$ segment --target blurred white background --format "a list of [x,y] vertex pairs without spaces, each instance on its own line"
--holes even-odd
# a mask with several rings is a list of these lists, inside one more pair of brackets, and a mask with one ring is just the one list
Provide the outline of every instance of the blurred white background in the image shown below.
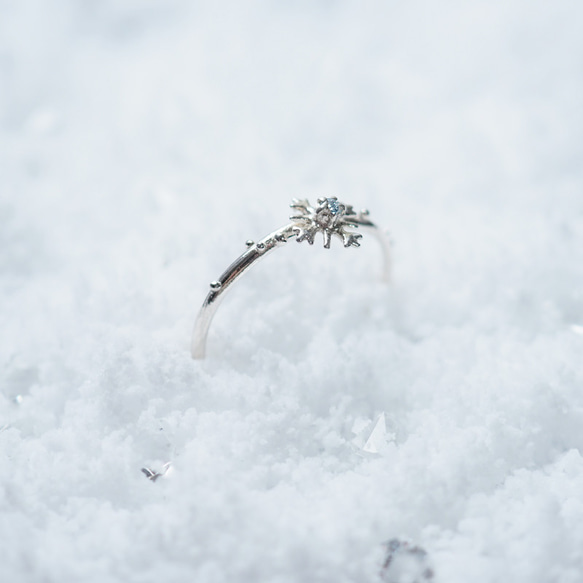
[[[8,581],[377,581],[386,539],[407,536],[427,550],[439,582],[579,582],[583,577],[583,334],[583,6],[576,1],[312,2],[191,2],[184,0],[0,0],[0,513],[0,558]],[[394,282],[389,290],[375,281],[377,251],[366,240],[360,250],[298,246],[278,252],[238,285],[212,327],[207,364],[190,361],[188,350],[191,326],[210,282],[241,252],[245,239],[261,237],[287,221],[289,199],[325,195],[368,209],[394,240]],[[385,413],[387,437],[378,456],[361,456],[353,444],[354,430]],[[139,471],[145,464],[157,468],[172,460],[173,477],[151,484]]]

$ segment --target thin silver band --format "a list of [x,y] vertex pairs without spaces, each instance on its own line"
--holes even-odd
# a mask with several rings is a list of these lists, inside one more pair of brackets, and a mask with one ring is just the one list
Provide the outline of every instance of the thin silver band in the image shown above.
[[[373,234],[379,242],[382,250],[382,280],[388,282],[390,275],[390,244],[388,235],[374,223],[368,219],[368,211],[353,212],[352,207],[334,202],[336,198],[318,199],[320,206],[316,208],[310,206],[307,201],[294,200],[291,205],[293,209],[299,209],[304,214],[290,217],[293,222],[269,234],[257,242],[247,241],[248,249],[236,260],[228,268],[218,279],[210,284],[211,288],[196,319],[192,338],[191,351],[193,359],[204,359],[209,328],[216,311],[225,292],[243,273],[276,248],[284,246],[288,240],[295,238],[300,242],[306,239],[312,245],[314,241],[313,236],[316,230],[324,233],[324,246],[329,249],[331,234],[342,237],[346,247],[359,245],[358,241],[362,235],[355,235],[345,231],[344,226],[360,228],[366,233]],[[329,219],[330,226],[322,226],[321,221],[315,222],[314,218],[323,214],[332,203],[334,208],[341,207],[342,217],[338,224]],[[312,227],[312,231],[306,228],[308,222]],[[338,211],[328,215],[339,215]]]

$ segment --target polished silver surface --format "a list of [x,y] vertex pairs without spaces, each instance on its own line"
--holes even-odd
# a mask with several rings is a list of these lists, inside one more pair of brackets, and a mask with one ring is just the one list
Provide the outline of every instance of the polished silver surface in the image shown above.
[[371,221],[367,209],[356,213],[352,206],[339,202],[335,196],[329,198],[319,198],[317,206],[311,206],[307,200],[294,199],[290,205],[294,212],[290,217],[291,223],[273,232],[256,242],[250,240],[246,242],[247,250],[236,260],[227,269],[218,279],[210,284],[210,290],[202,306],[195,324],[192,339],[191,351],[193,359],[201,359],[205,358],[207,336],[211,322],[225,292],[239,276],[271,251],[286,244],[291,238],[299,242],[306,241],[312,245],[318,232],[322,233],[325,248],[330,248],[332,236],[341,239],[345,247],[359,247],[362,234],[350,230],[357,228],[376,237],[381,246],[383,256],[382,279],[388,282],[390,273],[390,250],[388,235]]

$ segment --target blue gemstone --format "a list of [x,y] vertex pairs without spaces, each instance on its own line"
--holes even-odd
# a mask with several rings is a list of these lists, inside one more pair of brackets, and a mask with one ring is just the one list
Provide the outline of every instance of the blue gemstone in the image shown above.
[[337,200],[333,198],[327,198],[326,200],[329,211],[334,215],[338,214],[340,211],[339,204]]

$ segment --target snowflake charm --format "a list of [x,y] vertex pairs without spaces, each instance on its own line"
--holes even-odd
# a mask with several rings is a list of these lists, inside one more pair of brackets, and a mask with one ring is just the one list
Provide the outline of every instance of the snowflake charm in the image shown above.
[[323,234],[325,248],[330,248],[332,235],[336,235],[342,239],[345,247],[360,246],[359,240],[363,235],[347,231],[346,227],[358,228],[357,220],[362,220],[361,215],[367,212],[356,214],[351,206],[339,202],[335,196],[331,198],[319,198],[317,208],[312,207],[306,199],[293,199],[290,207],[300,212],[290,217],[294,224],[293,231],[298,242],[306,240],[312,246],[316,233],[320,230]]

